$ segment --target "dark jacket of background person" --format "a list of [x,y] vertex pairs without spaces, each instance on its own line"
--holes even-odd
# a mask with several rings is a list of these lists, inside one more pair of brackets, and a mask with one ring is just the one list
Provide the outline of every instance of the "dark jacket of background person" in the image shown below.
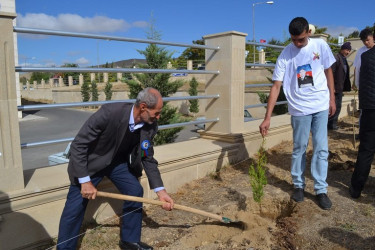
[[359,109],[375,109],[375,45],[373,48],[363,53],[361,57],[361,61],[359,89]]
[[351,91],[351,84],[349,75],[350,69],[349,65],[347,65],[347,71],[345,74],[345,68],[344,70],[345,62],[340,52],[335,55],[336,62],[331,66],[333,72],[334,80],[335,93],[339,93],[349,91]]
[[[92,175],[109,166],[114,159],[122,142],[129,125],[129,120],[130,114],[133,104],[125,103],[114,103],[104,105],[95,113],[89,118],[78,133],[71,145],[71,155],[68,167],[68,172],[71,183],[74,185],[78,185],[78,178]],[[147,175],[150,187],[152,189],[164,186],[158,168],[158,163],[153,157],[154,153],[152,140],[157,131],[157,122],[151,124],[145,123],[140,130],[139,140],[129,142],[128,153],[125,157],[129,159],[130,155],[133,155],[132,163],[128,160],[129,168],[133,170],[137,177],[141,176],[143,167]],[[150,141],[150,145],[147,151],[147,156],[141,158],[140,148],[139,144],[146,140]]]

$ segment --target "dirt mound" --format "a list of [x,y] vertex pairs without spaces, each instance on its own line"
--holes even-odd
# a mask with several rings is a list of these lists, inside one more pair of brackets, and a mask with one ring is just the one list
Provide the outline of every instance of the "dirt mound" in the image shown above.
[[[353,143],[352,118],[346,117],[340,123],[340,130],[329,132],[329,147],[330,151],[328,181],[329,185],[328,194],[333,203],[332,209],[327,211],[319,209],[313,189],[313,181],[307,167],[306,176],[307,183],[305,201],[297,204],[289,198],[293,188],[290,173],[290,162],[292,147],[292,142],[286,141],[267,151],[267,174],[268,182],[261,204],[254,202],[249,181],[248,170],[253,158],[236,165],[224,168],[220,173],[216,173],[185,185],[176,193],[172,195],[176,203],[218,214],[234,220],[242,221],[245,225],[233,223],[227,224],[190,213],[176,210],[167,212],[156,206],[146,206],[141,240],[151,245],[156,249],[202,249],[206,250],[229,249],[375,249],[375,211],[374,207],[375,171],[370,172],[370,177],[362,196],[359,200],[352,200],[348,194],[348,186],[356,158],[358,142]],[[117,221],[101,225],[92,225],[95,229],[86,233],[82,240],[80,249],[118,249],[119,230]],[[307,154],[308,167],[311,157],[311,145]]]

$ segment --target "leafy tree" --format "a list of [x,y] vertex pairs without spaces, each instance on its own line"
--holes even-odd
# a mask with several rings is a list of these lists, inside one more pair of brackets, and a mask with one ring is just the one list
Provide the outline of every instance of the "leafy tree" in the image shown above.
[[106,97],[106,101],[111,100],[113,92],[112,91],[112,84],[109,82],[107,82],[105,86],[104,92]]
[[43,78],[46,81],[53,76],[51,75],[53,74],[46,72],[33,72],[30,78],[30,83],[33,83],[33,81],[37,81],[38,83],[39,84]]
[[81,87],[81,91],[82,101],[84,102],[88,102],[90,99],[90,81],[89,79],[85,79]]
[[[158,90],[163,97],[167,97],[175,93],[183,84],[182,80],[170,81],[170,74],[154,73],[143,73],[141,74],[133,74],[134,78],[133,80],[126,80],[126,82],[129,87],[129,97],[134,99],[141,90],[147,87],[152,87]],[[167,68],[167,64],[171,59],[172,53],[166,50],[166,49],[155,44],[151,44],[144,50],[138,50],[139,53],[145,56],[147,63],[139,65],[140,68],[149,69],[163,69]],[[161,117],[158,123],[160,125],[175,123],[183,121],[181,117],[177,112],[177,108],[170,107],[167,102],[165,102],[161,113]],[[158,145],[173,142],[177,136],[177,133],[183,129],[181,128],[173,128],[171,129],[162,130],[158,132],[154,139],[155,145]],[[154,27],[153,22],[151,22],[150,28],[147,34],[147,39],[160,40],[161,35]]]
[[357,30],[354,31],[348,35],[348,38],[359,38],[359,33],[361,33]]
[[[198,91],[197,86],[198,88],[198,83],[195,77],[193,77],[189,84],[190,86],[189,91],[189,95],[192,96],[196,96],[198,95]],[[189,111],[193,113],[198,113],[199,111],[199,107],[198,100],[196,99],[192,100],[189,100],[190,104]]]
[[[174,61],[174,67],[186,67],[186,61],[188,60],[199,61],[204,62],[205,58],[205,51],[204,49],[194,48],[186,48],[182,53],[177,59],[172,62],[173,63]],[[199,40],[192,41],[193,44],[202,45],[204,45],[204,40],[203,38]]]

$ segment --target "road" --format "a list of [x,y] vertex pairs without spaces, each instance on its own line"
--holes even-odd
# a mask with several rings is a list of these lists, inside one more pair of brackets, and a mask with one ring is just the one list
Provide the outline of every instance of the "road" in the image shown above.
[[[78,109],[45,109],[47,110],[32,111],[24,112],[24,116],[20,121],[20,135],[21,143],[27,143],[51,140],[75,137],[80,128],[91,115],[93,111],[82,110]],[[48,167],[48,156],[55,153],[64,151],[68,143],[66,142],[56,144],[26,148],[21,150],[24,170],[44,167]],[[188,125],[179,134],[176,140],[178,142],[194,138],[198,136],[194,125]]]

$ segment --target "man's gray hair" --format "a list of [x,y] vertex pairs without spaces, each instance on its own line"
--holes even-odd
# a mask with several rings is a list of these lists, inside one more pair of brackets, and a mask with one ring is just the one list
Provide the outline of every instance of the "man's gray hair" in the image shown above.
[[154,108],[157,104],[159,95],[156,89],[149,87],[147,87],[138,93],[135,104],[138,108],[141,102],[146,104],[148,108]]

